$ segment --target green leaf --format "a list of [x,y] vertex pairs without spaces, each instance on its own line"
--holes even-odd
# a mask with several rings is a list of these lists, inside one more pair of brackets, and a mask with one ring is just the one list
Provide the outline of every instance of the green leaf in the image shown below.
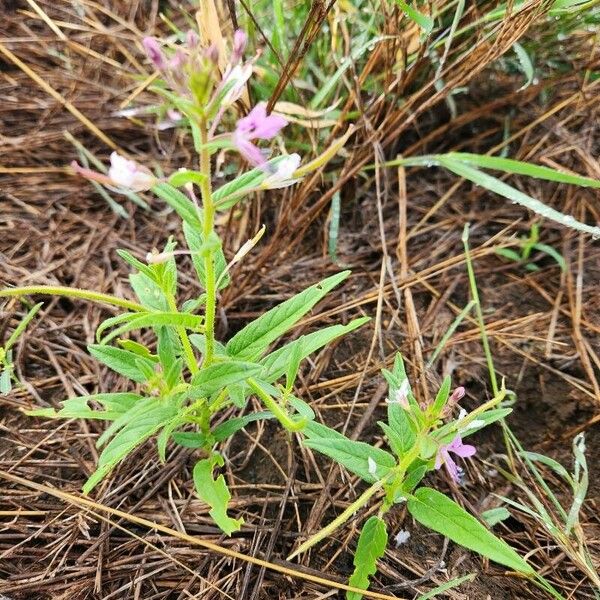
[[344,435],[329,427],[323,424],[310,420],[302,432],[310,439],[325,439],[344,440],[348,439]]
[[[321,348],[325,346],[334,340],[360,327],[369,321],[370,317],[364,317],[352,321],[346,325],[335,325],[327,327],[323,329],[300,337],[302,351],[300,359],[304,359]],[[287,369],[289,353],[295,342],[291,342],[260,359],[260,363],[263,367],[263,371],[261,375],[261,379],[268,382],[273,382],[283,375]]]
[[[146,358],[137,355],[132,352],[122,349],[114,347],[101,345],[89,345],[88,350],[91,355],[99,361],[106,365],[114,371],[136,382],[141,383],[148,379],[147,375],[150,371],[154,372],[154,362]],[[139,368],[145,364],[147,369]]]
[[315,414],[313,410],[308,403],[292,395],[288,395],[288,402],[298,413],[302,417],[308,420],[312,420],[315,418]]
[[238,431],[246,427],[249,423],[260,420],[271,419],[273,418],[273,414],[267,410],[262,412],[254,413],[240,417],[233,418],[217,426],[213,431],[213,436],[216,442],[224,441],[233,435]]
[[[349,585],[356,588],[367,590],[370,582],[370,577],[374,575],[377,571],[377,560],[384,555],[388,540],[385,522],[376,516],[371,516],[362,528],[353,562],[355,569],[349,581]],[[364,596],[356,592],[347,592],[346,596],[347,600],[359,600]]]
[[524,175],[540,179],[586,187],[600,188],[600,180],[562,172],[551,168],[530,163],[507,158],[467,153],[454,152],[446,155],[442,155],[462,162],[471,164],[480,167],[503,171],[507,173]]
[[491,527],[511,517],[511,513],[504,507],[498,507],[491,509],[487,510],[481,513],[481,518]]
[[[447,156],[438,155],[438,163],[454,173],[529,209],[545,218],[552,220],[570,228],[600,237],[600,227],[592,226],[577,221],[573,216],[564,214],[511,186],[499,179],[489,175],[459,160]],[[590,180],[595,185],[580,183],[577,185],[592,185],[592,187],[600,187],[600,181]],[[552,180],[559,181],[564,180],[564,176],[559,179],[558,172],[553,172],[558,175]],[[497,161],[506,161],[511,159],[498,158]],[[575,178],[585,180],[588,178]],[[541,171],[544,167],[538,167]]]
[[199,497],[211,507],[209,513],[215,522],[226,535],[230,536],[233,532],[238,531],[243,523],[242,519],[233,519],[227,515],[227,508],[231,495],[228,489],[223,475],[219,475],[216,479],[213,479],[213,469],[217,466],[223,466],[224,462],[223,458],[217,453],[213,453],[209,458],[197,462],[193,471],[193,477],[196,491]]
[[402,493],[406,494],[410,494],[418,484],[419,484],[426,474],[428,470],[427,464],[422,461],[417,459],[410,468],[406,476],[402,485]]
[[275,307],[250,323],[228,341],[226,347],[228,354],[237,358],[254,359],[259,356],[267,349],[269,345],[292,327],[307,313],[331,290],[347,278],[350,272],[345,271],[326,279],[308,288],[302,292]]
[[[128,317],[127,322],[114,330],[100,340],[100,344],[106,344],[116,337],[133,330],[145,328],[156,328],[165,326],[180,327],[191,330],[198,330],[201,326],[203,322],[203,317],[187,313],[171,312],[154,312],[150,313],[133,313],[119,316],[121,317]],[[99,335],[108,327],[112,326],[114,322],[110,323],[108,319],[99,327],[97,335]]]
[[[398,402],[393,402],[400,387],[404,381],[408,381],[403,359],[400,353],[396,353],[394,364],[392,371],[382,370],[382,373],[389,384],[388,397],[392,401],[388,403],[387,410],[388,424],[394,434],[394,443],[397,447],[397,455],[401,456],[413,446],[415,439],[415,433],[412,428],[407,412]],[[411,404],[416,404],[410,384],[408,382],[407,397]]]
[[563,256],[555,249],[553,247],[543,243],[537,243],[532,247],[536,250],[543,252],[547,254],[555,260],[558,264],[563,272],[567,272],[567,265],[565,260]]
[[368,483],[373,483],[385,477],[396,464],[394,457],[388,452],[365,443],[348,439],[342,436],[341,439],[321,438],[311,437],[304,441],[304,445],[325,455],[336,461]]
[[152,281],[156,282],[156,274],[151,266],[143,263],[126,250],[120,249],[116,250],[117,255],[135,269],[140,272],[147,276]]
[[176,331],[170,327],[158,327],[156,332],[157,336],[157,351],[162,368],[166,378],[166,374],[172,370],[177,361],[178,357],[182,354],[182,350],[180,341]]
[[[218,442],[226,440],[240,430],[244,428],[250,423],[255,421],[273,418],[273,413],[266,411],[254,413],[240,417],[233,418],[215,427],[212,433],[213,442]],[[179,444],[185,447],[194,448],[198,448],[205,447],[207,442],[205,435],[201,432],[177,432],[173,434],[173,439]]]
[[434,24],[433,18],[420,12],[402,0],[395,0],[396,3],[405,14],[413,21],[423,29],[424,33],[428,34],[432,31]]
[[152,187],[152,191],[174,209],[184,222],[194,229],[198,230],[202,230],[202,211],[183,193],[168,183],[160,183]]
[[419,596],[416,600],[429,600],[468,581],[473,581],[476,577],[476,573],[471,573],[469,574],[455,578],[449,581],[443,583],[424,594]]
[[231,181],[226,183],[222,186],[213,192],[213,200],[219,210],[226,210],[230,208],[247,193],[258,188],[267,175],[266,169],[256,168],[242,174]]
[[[115,420],[132,408],[136,402],[142,400],[142,396],[137,394],[124,392],[125,393],[107,393],[77,397],[65,400],[61,403],[62,407],[58,411],[52,408],[37,409],[25,412],[30,416],[37,416],[51,418],[77,418],[111,420]],[[103,410],[93,409],[89,402],[98,402],[103,408]]]
[[143,273],[129,274],[129,281],[136,295],[143,306],[148,309],[158,311],[168,311],[169,307],[168,302],[160,285],[151,279]]
[[11,373],[8,367],[0,371],[0,394],[7,394],[11,391],[12,387],[11,380]]
[[514,42],[513,47],[517,56],[523,72],[525,74],[526,80],[524,84],[520,89],[524,89],[528,87],[533,82],[534,76],[534,67],[530,57],[525,49],[522,45],[517,42]]
[[206,175],[199,171],[183,169],[175,172],[168,179],[168,184],[176,188],[181,187],[189,183],[193,183],[199,186],[206,180]]
[[152,353],[147,347],[139,343],[132,340],[126,340],[124,339],[117,342],[122,348],[131,352],[137,355],[148,359],[154,362],[158,362],[158,357]]
[[511,547],[488,530],[481,523],[452,500],[436,490],[424,487],[417,490],[412,498],[408,500],[407,506],[410,513],[421,524],[447,537],[456,543],[509,568],[533,576],[534,570]]
[[516,262],[521,262],[521,255],[514,250],[507,248],[497,248],[495,251],[496,254],[503,257]]
[[44,304],[40,302],[40,303],[35,304],[21,320],[13,332],[8,339],[6,343],[3,348],[5,353],[9,351],[23,333],[29,324]]
[[214,394],[229,386],[245,380],[258,374],[261,369],[260,365],[254,363],[241,361],[229,361],[229,362],[213,364],[203,369],[193,377],[190,388],[188,393],[190,398],[195,399],[203,397],[209,397]]
[[433,414],[438,415],[442,410],[445,406],[448,400],[450,394],[451,380],[449,376],[446,376],[443,381],[440,387],[433,404]]
[[384,422],[378,420],[378,424],[382,429],[384,433],[387,438],[388,444],[394,453],[399,458],[403,456],[406,450],[406,441],[392,428]]
[[122,415],[109,428],[110,432],[119,430],[104,449],[99,458],[96,471],[92,474],[83,487],[83,493],[88,494],[100,480],[108,474],[123,458],[157,431],[171,419],[177,413],[177,406],[170,402],[166,402],[162,399],[153,397],[143,399],[135,403],[131,409]]
[[[204,254],[207,249],[202,236],[201,230],[184,223],[183,229],[187,244],[192,254],[192,261],[202,287],[206,288]],[[216,281],[220,280],[219,289],[226,287],[230,281],[229,275],[225,273],[227,264],[221,245],[220,240],[216,237],[208,242],[214,244],[213,255]]]
[[[204,334],[190,334],[189,338],[191,342],[202,354],[206,354],[206,339]],[[215,356],[220,360],[228,360],[229,358],[226,353],[225,346],[219,342],[215,340]]]
[[166,458],[166,454],[167,444],[175,429],[187,422],[186,417],[181,414],[176,414],[169,422],[164,425],[157,438],[157,449],[160,461],[165,464]]

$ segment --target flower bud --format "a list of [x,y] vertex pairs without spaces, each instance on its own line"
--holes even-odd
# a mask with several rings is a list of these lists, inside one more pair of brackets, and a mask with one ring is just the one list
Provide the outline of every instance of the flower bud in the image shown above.
[[157,179],[151,172],[137,164],[135,161],[129,160],[115,152],[113,152],[110,157],[111,163],[108,173],[108,175],[114,184],[131,189],[136,192],[148,190],[156,183]]
[[247,43],[248,38],[246,33],[243,30],[239,29],[235,31],[233,39],[233,49],[231,57],[231,63],[235,64],[240,61],[244,53]]
[[148,57],[157,69],[164,70],[167,66],[167,61],[162,51],[161,47],[159,43],[155,38],[151,37],[145,37],[142,42]]
[[189,30],[186,34],[186,43],[187,47],[191,50],[196,48],[199,44],[200,43],[200,39],[197,33],[193,30]]

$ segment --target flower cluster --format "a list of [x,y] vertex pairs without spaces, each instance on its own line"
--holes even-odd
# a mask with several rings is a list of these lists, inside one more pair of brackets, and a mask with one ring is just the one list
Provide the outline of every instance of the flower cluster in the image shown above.
[[[265,174],[255,189],[274,189],[293,185],[299,178],[296,174],[300,166],[301,158],[295,153],[269,160],[269,151],[258,146],[256,142],[273,140],[288,123],[286,118],[278,114],[267,114],[267,104],[261,101],[253,107],[246,116],[239,118],[231,132],[217,133],[225,112],[241,98],[252,73],[256,57],[244,62],[243,57],[247,44],[247,35],[239,29],[234,33],[231,53],[222,75],[218,74],[218,50],[214,45],[203,49],[196,32],[188,32],[184,43],[173,49],[151,37],[144,38],[143,45],[148,58],[174,93],[162,91],[172,105],[166,110],[167,120],[158,125],[161,129],[183,119],[185,114],[193,129],[200,120],[210,122],[206,144],[215,144],[220,147],[237,151],[252,167],[259,167]],[[76,163],[71,164],[75,172],[89,179],[105,184],[138,192],[148,190],[161,181],[146,168],[115,152],[110,156],[111,164],[107,175],[84,168]]]

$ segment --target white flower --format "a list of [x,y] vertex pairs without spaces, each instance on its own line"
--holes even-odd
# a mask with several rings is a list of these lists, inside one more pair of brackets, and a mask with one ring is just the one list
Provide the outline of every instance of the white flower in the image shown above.
[[377,464],[374,460],[373,458],[369,457],[367,459],[369,473],[374,476],[377,476]]
[[408,399],[408,393],[410,389],[410,385],[408,379],[404,379],[395,394],[393,399],[386,399],[386,403],[391,404],[399,404],[406,410],[410,409],[410,405]]
[[237,65],[227,70],[222,82],[223,88],[231,83],[232,85],[225,94],[222,99],[221,107],[229,106],[238,100],[242,94],[247,82],[251,76],[253,71],[253,65],[250,61],[241,65]]
[[294,184],[298,180],[293,178],[293,174],[297,171],[301,161],[300,154],[294,153],[283,157],[277,162],[275,172],[265,178],[260,186],[265,189],[280,189]]
[[459,412],[459,414],[457,418],[459,422],[460,421],[463,420],[467,415],[468,414],[466,410],[463,408],[461,408]]
[[394,539],[395,539],[396,548],[406,543],[409,539],[411,535],[409,531],[407,530],[400,530],[396,535]]
[[129,160],[115,152],[113,152],[110,157],[111,165],[108,172],[110,179],[117,185],[129,188],[135,191],[144,191],[149,189],[156,183],[156,179],[150,172],[138,165],[135,161]]

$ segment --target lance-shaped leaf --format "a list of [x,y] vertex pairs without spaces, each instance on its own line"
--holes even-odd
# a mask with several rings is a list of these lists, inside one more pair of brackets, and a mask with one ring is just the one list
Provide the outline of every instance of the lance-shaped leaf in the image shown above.
[[[370,317],[364,317],[355,320],[345,325],[334,325],[323,329],[300,337],[297,341],[301,341],[301,359],[304,359],[321,348],[327,345],[332,341],[360,327],[369,321]],[[289,353],[295,342],[290,342],[261,359],[260,363],[263,367],[263,371],[261,375],[261,379],[268,382],[273,382],[283,375],[286,371],[288,364],[288,359]]]
[[320,301],[326,294],[349,276],[350,271],[345,271],[328,278],[314,285],[270,310],[238,332],[226,345],[227,352],[231,356],[244,359],[255,359],[267,349],[269,345],[292,327]]
[[[182,327],[192,330],[198,330],[203,322],[203,317],[187,313],[171,312],[154,312],[150,313],[129,313],[104,321],[97,330],[97,337],[101,344],[105,344],[115,338],[133,330],[144,328],[152,328],[164,326]],[[124,323],[105,336],[101,337],[103,332],[108,328]]]
[[237,383],[258,374],[261,369],[260,365],[254,363],[241,361],[229,361],[229,362],[213,364],[203,369],[192,379],[191,386],[188,393],[189,397],[193,399],[204,397],[208,397],[220,391],[226,387]]
[[[177,406],[173,403],[167,402],[163,399],[152,397],[138,401],[135,405],[112,424],[108,431],[113,432],[118,429],[114,436],[104,449],[99,458],[97,468],[84,485],[83,490],[85,494],[89,493],[101,479],[107,475],[124,457],[156,432],[173,418],[177,412]],[[106,434],[100,438],[100,442]]]
[[173,208],[185,223],[198,230],[202,229],[202,219],[201,210],[182,192],[167,183],[160,183],[152,187],[153,192]]
[[[372,516],[366,521],[361,532],[353,562],[355,569],[349,581],[349,585],[353,587],[366,590],[369,586],[371,576],[375,574],[377,570],[377,560],[384,555],[388,540],[385,522],[376,516]],[[364,596],[356,592],[347,592],[346,596],[347,600],[360,600]]]
[[211,507],[209,514],[225,534],[230,536],[233,532],[238,531],[243,523],[243,519],[233,519],[227,515],[227,511],[228,505],[231,495],[228,489],[223,475],[219,475],[216,479],[213,479],[213,469],[217,466],[222,466],[224,463],[223,457],[214,452],[209,458],[199,461],[195,466],[193,472],[193,477],[196,491],[199,497]]
[[324,454],[342,465],[368,483],[374,483],[387,475],[390,470],[397,464],[392,455],[384,450],[377,448],[365,443],[344,438],[325,438],[310,437],[304,441],[304,445]]
[[[118,418],[130,409],[138,401],[142,399],[140,395],[133,393],[107,393],[84,396],[68,399],[61,402],[62,407],[58,410],[51,408],[35,409],[30,411],[26,411],[26,415],[53,418],[79,418],[109,420],[114,420]],[[93,409],[89,402],[98,402],[102,407],[102,409]]]
[[146,381],[154,370],[154,361],[140,356],[130,351],[114,347],[101,345],[89,345],[88,350],[92,356],[116,372],[130,379],[139,383]]
[[[212,436],[215,442],[220,442],[230,437],[238,431],[244,428],[250,423],[255,421],[273,418],[273,413],[266,411],[262,412],[256,413],[233,418],[215,427],[212,432]],[[175,432],[172,437],[176,443],[185,447],[194,448],[202,448],[206,443],[206,436],[201,432]]]
[[409,512],[421,524],[447,537],[451,540],[496,562],[517,571],[530,575],[534,575],[534,570],[507,544],[502,540],[498,538],[476,519],[448,497],[434,489],[424,487],[418,489],[407,504]]

